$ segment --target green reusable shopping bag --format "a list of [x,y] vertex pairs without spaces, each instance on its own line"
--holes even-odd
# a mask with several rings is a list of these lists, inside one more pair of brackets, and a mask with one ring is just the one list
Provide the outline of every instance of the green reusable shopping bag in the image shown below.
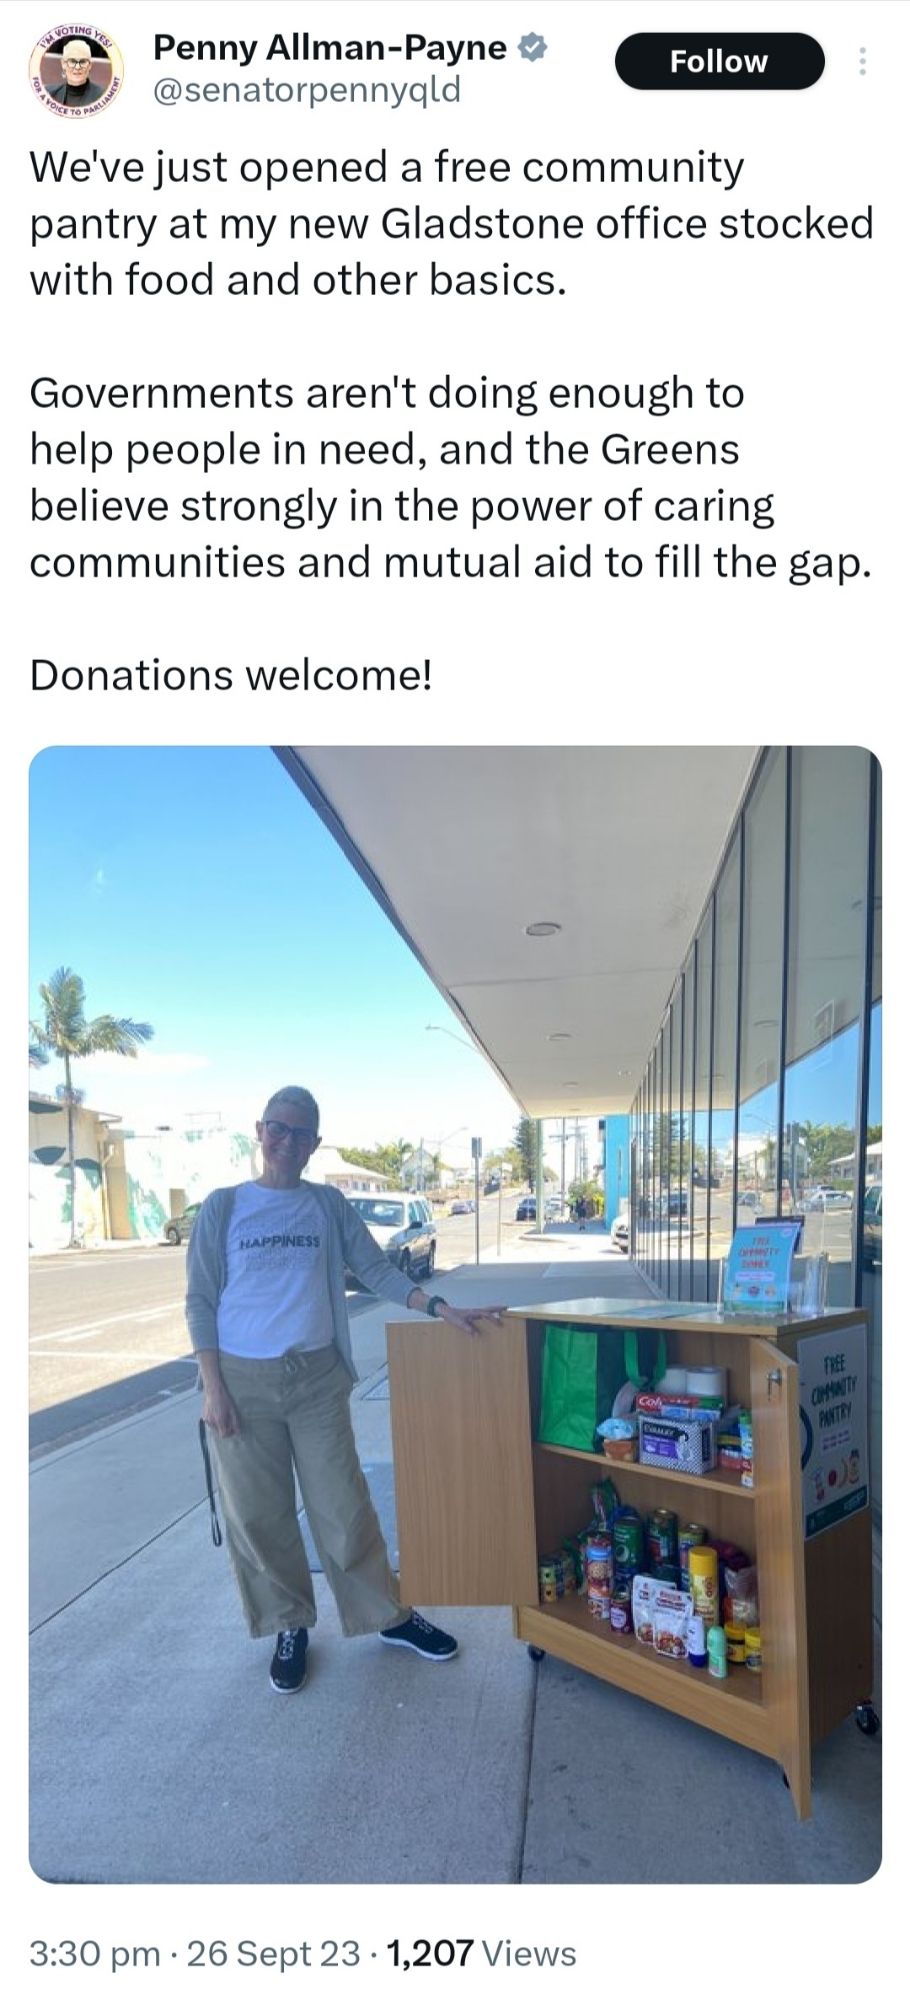
[[664,1335],[639,1329],[596,1328],[546,1324],[544,1332],[538,1441],[589,1452],[597,1449],[596,1426],[611,1414],[616,1395],[627,1380],[640,1389],[661,1378],[666,1368],[666,1345]]

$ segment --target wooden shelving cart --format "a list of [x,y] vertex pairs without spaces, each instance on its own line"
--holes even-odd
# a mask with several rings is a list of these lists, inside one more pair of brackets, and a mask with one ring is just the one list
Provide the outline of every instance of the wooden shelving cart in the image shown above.
[[[760,1752],[783,1768],[799,1818],[810,1815],[810,1748],[854,1710],[869,1723],[873,1670],[871,1529],[867,1446],[843,1480],[839,1452],[831,1456],[832,1504],[807,1515],[802,1464],[809,1438],[800,1406],[800,1373],[843,1345],[863,1386],[854,1399],[854,1419],[865,1423],[866,1316],[859,1310],[830,1311],[811,1319],[758,1320],[657,1303],[645,1316],[622,1301],[587,1299],[520,1308],[473,1340],[439,1322],[390,1325],[388,1354],[403,1600],[441,1605],[510,1603],[515,1634],[533,1650],[550,1654]],[[759,1570],[763,1672],[733,1666],[726,1681],[666,1659],[591,1617],[584,1598],[538,1602],[538,1560],[591,1519],[591,1485],[605,1475],[640,1513],[664,1505],[755,1554]],[[727,1470],[693,1477],[536,1442],[543,1328],[558,1323],[591,1328],[661,1327],[671,1364],[726,1367],[731,1400],[752,1408],[754,1429],[754,1487]]]

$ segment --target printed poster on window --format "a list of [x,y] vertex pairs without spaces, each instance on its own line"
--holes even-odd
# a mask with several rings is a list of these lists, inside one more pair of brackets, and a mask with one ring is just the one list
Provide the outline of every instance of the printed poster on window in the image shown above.
[[826,1333],[817,1333],[797,1342],[799,1381],[804,1530],[807,1539],[827,1529],[869,1504],[866,1329],[860,1325]]
[[797,1221],[789,1224],[779,1223],[767,1228],[759,1224],[735,1230],[727,1258],[724,1276],[723,1303],[726,1310],[787,1314],[792,1263],[802,1224]]

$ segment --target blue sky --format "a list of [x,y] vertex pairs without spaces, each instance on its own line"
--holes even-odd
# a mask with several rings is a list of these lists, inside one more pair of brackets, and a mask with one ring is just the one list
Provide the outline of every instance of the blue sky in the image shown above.
[[[477,1052],[425,1027],[430,1021],[461,1035],[459,1024],[272,753],[264,748],[65,748],[45,750],[31,769],[31,1013],[38,1014],[37,983],[63,964],[83,976],[89,1015],[106,1012],[152,1022],[155,1039],[135,1061],[97,1057],[78,1065],[77,1081],[94,1108],[122,1113],[135,1126],[182,1122],[187,1111],[219,1111],[230,1124],[249,1130],[270,1088],[293,1080],[309,1085],[320,1100],[325,1141],[364,1145],[398,1136],[435,1143],[449,1133],[444,1155],[455,1166],[469,1157],[471,1131],[480,1133],[486,1150],[510,1142],[519,1111]],[[62,1072],[52,1067],[29,1073],[33,1088],[50,1093]]]

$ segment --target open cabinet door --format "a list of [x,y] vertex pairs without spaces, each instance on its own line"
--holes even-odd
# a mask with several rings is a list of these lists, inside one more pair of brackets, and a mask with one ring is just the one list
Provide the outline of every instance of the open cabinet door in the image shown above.
[[751,1343],[751,1389],[754,1438],[757,1550],[762,1638],[763,1700],[775,1753],[786,1775],[799,1819],[810,1816],[810,1744],[804,1540],[799,1449],[799,1368],[773,1342],[755,1338]]
[[435,1604],[535,1604],[538,1595],[526,1326],[522,1318],[489,1325],[474,1339],[440,1321],[403,1323],[388,1327],[388,1356],[402,1601]]

